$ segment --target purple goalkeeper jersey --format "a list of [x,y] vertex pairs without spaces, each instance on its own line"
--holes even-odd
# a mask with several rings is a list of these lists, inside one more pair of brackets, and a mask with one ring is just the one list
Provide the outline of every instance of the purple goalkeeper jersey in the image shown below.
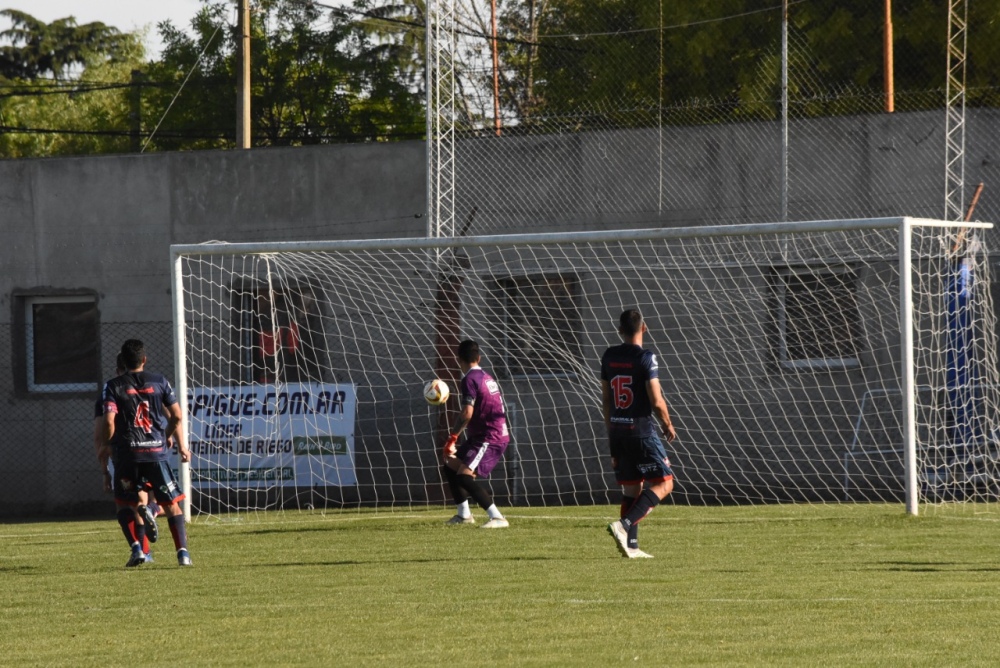
[[469,441],[505,445],[509,442],[509,437],[503,401],[499,385],[492,377],[479,367],[472,367],[460,382],[461,406],[474,406],[473,415],[466,428],[466,436]]

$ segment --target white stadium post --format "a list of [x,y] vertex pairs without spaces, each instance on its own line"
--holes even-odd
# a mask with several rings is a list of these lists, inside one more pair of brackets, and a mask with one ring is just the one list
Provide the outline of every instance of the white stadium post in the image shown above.
[[903,437],[904,445],[905,504],[907,513],[916,516],[918,512],[918,500],[916,430],[914,350],[914,334],[912,280],[912,227],[909,220],[904,219],[899,227],[899,275],[900,297],[900,347]]
[[[181,407],[183,418],[181,425],[182,437],[187,437],[188,415],[186,350],[183,269],[183,257],[171,250],[172,297],[174,333],[174,350],[176,394]],[[180,461],[180,452],[177,460],[181,486],[185,496],[182,505],[185,521],[190,523],[192,510],[192,493],[190,463]]]

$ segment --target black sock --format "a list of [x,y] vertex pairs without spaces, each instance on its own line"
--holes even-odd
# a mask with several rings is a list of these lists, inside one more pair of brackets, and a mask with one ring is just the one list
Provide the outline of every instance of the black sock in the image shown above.
[[168,517],[168,523],[175,545],[175,549],[187,548],[186,526],[183,514],[173,515]]
[[[620,518],[624,520],[627,516],[629,511],[634,505],[636,500],[635,497],[627,496],[623,494],[620,512]],[[628,527],[628,547],[635,549],[638,549],[638,540],[637,536],[638,532],[638,524],[636,523]]]
[[660,503],[660,499],[655,493],[646,488],[638,498],[626,517],[622,521],[623,526],[629,529],[647,515]]
[[135,516],[131,508],[125,507],[120,507],[117,512],[117,519],[124,535],[130,547],[136,540],[133,530],[133,526],[135,522]]
[[472,497],[483,510],[487,510],[493,503],[492,497],[488,490],[484,486],[480,484],[470,475],[456,475],[457,484]]
[[456,505],[459,505],[469,498],[468,494],[459,486],[457,478],[458,478],[458,474],[448,466],[442,466],[443,475],[448,484]]
[[140,545],[145,545],[145,525],[135,521],[135,537]]

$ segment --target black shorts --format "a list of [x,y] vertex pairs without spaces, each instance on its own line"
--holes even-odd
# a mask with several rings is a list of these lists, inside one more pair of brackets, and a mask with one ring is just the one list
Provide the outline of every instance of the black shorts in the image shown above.
[[141,462],[122,467],[115,465],[114,486],[114,494],[116,501],[130,505],[136,505],[138,501],[138,492],[143,489],[151,492],[157,502],[162,505],[169,505],[183,500],[185,496],[177,482],[169,463],[164,460],[154,462]]
[[657,482],[674,478],[669,458],[661,441],[657,435],[642,438],[630,437],[611,438],[610,449],[616,481],[621,485],[638,484],[644,481]]

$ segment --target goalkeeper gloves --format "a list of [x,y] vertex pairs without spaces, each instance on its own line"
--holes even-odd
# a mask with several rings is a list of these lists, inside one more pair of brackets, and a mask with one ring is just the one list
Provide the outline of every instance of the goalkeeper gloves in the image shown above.
[[460,434],[451,434],[445,442],[442,448],[442,456],[446,459],[454,457],[457,450],[457,442]]

